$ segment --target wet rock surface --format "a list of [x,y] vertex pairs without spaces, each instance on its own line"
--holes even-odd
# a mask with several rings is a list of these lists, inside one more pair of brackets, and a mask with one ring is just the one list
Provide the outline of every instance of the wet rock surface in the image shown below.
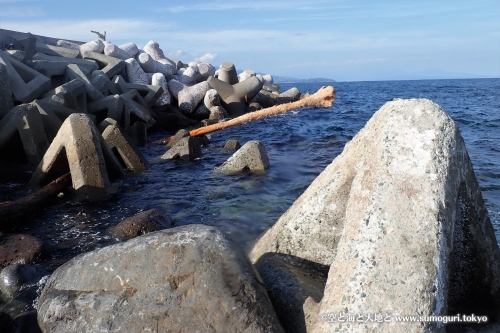
[[71,260],[56,270],[48,281],[40,298],[38,313],[38,322],[43,331],[58,332],[98,331],[121,332],[161,331],[194,332],[209,329],[215,332],[284,332],[277,319],[264,289],[258,281],[246,256],[231,244],[218,229],[199,225],[192,225],[152,233],[126,242],[81,255]]

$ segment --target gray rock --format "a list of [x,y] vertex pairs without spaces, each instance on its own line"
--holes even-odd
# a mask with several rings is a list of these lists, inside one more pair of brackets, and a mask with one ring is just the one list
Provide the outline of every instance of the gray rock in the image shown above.
[[24,284],[33,282],[37,276],[35,268],[31,266],[23,264],[12,264],[0,270],[0,291],[5,295],[12,297],[20,291]]
[[170,218],[156,209],[151,209],[139,213],[120,222],[115,226],[109,229],[108,232],[121,238],[133,238],[152,232],[173,227],[174,223]]
[[251,171],[263,171],[269,168],[270,165],[265,147],[261,141],[257,140],[251,140],[246,143],[225,162],[219,167],[216,170],[223,173],[237,173],[247,169]]
[[40,297],[38,312],[38,322],[44,332],[149,332],[241,332],[284,332],[278,321],[265,291],[255,276],[253,268],[244,254],[225,238],[221,232],[214,228],[201,225],[192,225],[151,233],[128,241],[78,256],[57,269],[49,279]]
[[8,234],[0,237],[0,269],[13,264],[29,264],[34,263],[43,258],[45,254],[47,254],[48,250],[47,246],[39,239],[33,236],[22,234]]

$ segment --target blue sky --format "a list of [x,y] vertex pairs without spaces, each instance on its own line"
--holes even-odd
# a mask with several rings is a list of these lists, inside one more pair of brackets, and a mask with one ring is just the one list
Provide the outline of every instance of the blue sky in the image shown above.
[[443,78],[500,77],[500,0],[418,0],[362,0],[358,1],[336,0],[280,1],[276,0],[232,1],[102,1],[0,0],[0,28],[81,41],[89,41],[96,38],[89,30],[106,31],[108,40],[118,45],[134,41],[140,48],[150,40],[156,40],[167,56],[187,62],[199,59],[217,66],[224,61],[233,62],[238,70],[251,69],[261,73],[302,78],[324,77],[342,81]]

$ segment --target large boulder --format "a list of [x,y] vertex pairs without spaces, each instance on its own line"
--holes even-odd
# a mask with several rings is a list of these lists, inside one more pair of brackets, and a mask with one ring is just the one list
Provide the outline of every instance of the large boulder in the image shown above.
[[78,256],[57,269],[49,279],[40,297],[38,311],[38,322],[43,332],[232,332],[284,332],[276,316],[265,290],[258,280],[250,263],[244,254],[236,248],[216,228],[200,225],[190,225],[152,233],[118,244]]
[[454,121],[437,104],[425,99],[397,100],[385,104],[345,148],[342,154],[331,163],[277,222],[257,243],[249,255],[254,262],[268,252],[287,254],[331,267],[313,332],[333,331],[338,328],[346,332],[364,332],[374,329],[386,332],[445,332],[441,323],[421,322],[406,322],[375,326],[367,321],[352,323],[331,322],[329,315],[349,312],[366,318],[373,314],[438,316],[471,313],[488,315],[491,321],[497,319],[500,312],[500,252],[463,139]]

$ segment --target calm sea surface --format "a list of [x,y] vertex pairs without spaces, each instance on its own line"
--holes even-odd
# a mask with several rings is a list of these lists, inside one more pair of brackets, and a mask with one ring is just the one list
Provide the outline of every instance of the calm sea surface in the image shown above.
[[[118,242],[105,231],[123,219],[144,210],[156,208],[168,215],[179,225],[198,223],[216,226],[248,249],[254,240],[274,223],[333,159],[342,152],[344,146],[365,124],[370,117],[386,102],[396,98],[428,98],[442,106],[458,124],[465,142],[498,239],[500,239],[500,79],[474,79],[470,80],[440,80],[333,83],[338,95],[331,109],[306,109],[261,120],[210,135],[211,144],[203,149],[202,159],[193,162],[167,161],[158,159],[166,150],[164,145],[150,145],[141,149],[152,165],[150,170],[123,182],[120,193],[108,201],[99,204],[62,201],[42,212],[25,228],[17,230],[41,238],[56,249],[49,260],[36,267],[48,273],[77,254]],[[265,144],[271,165],[267,172],[256,174],[248,173],[230,176],[215,174],[212,170],[223,163],[232,153],[222,148],[226,140],[236,138],[243,144],[249,140],[259,139]],[[23,183],[2,183],[0,187],[0,202],[24,194]],[[315,92],[323,84],[282,84],[282,91],[295,86],[302,92]],[[27,305],[0,302],[0,311],[17,312]],[[172,133],[162,132],[150,137],[151,141],[165,137]]]

